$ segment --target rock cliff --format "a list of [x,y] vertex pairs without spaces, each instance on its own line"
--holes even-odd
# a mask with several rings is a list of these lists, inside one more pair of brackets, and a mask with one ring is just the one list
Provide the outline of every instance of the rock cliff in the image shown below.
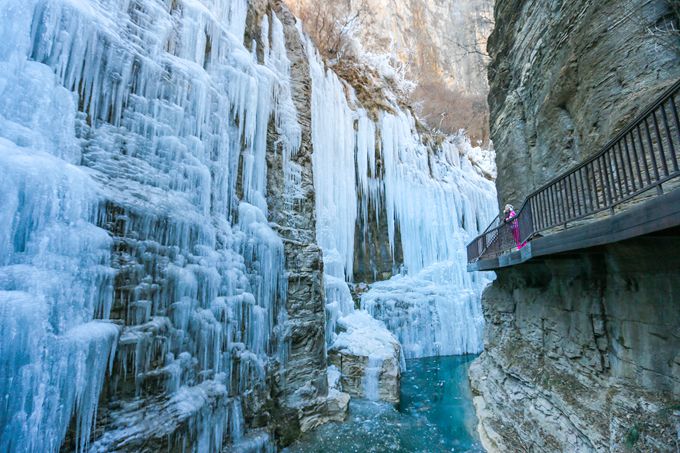
[[678,77],[678,35],[670,30],[677,26],[677,19],[666,0],[643,2],[638,0],[551,2],[524,0],[497,0],[495,12],[495,29],[489,39],[488,48],[491,59],[489,70],[491,125],[492,139],[497,149],[497,188],[501,205],[508,202],[519,205],[524,196],[569,166],[594,153],[637,113]]
[[498,272],[498,279],[483,295],[483,307],[486,320],[485,351],[470,369],[481,433],[491,451],[664,451],[674,451],[677,447],[677,429],[680,424],[680,408],[677,403],[680,396],[680,318],[680,288],[677,270],[680,266],[676,252],[680,244],[677,238],[660,236],[635,240],[590,250],[587,254],[553,259]]
[[[675,451],[678,445],[680,373],[678,364],[680,291],[678,287],[677,233],[657,235],[500,269],[495,282],[485,291],[482,301],[486,324],[485,351],[469,370],[483,439],[489,451]],[[548,2],[525,0],[498,0],[495,7],[496,27],[489,40],[491,135],[497,150],[499,202],[520,204],[525,195],[569,166],[592,154],[680,75],[677,18],[667,1],[596,1]]]
[[[370,58],[387,62],[390,58],[394,67],[403,71],[405,76],[416,84],[409,98],[410,102],[417,106],[419,117],[431,127],[454,133],[464,127],[476,144],[476,140],[488,141],[488,111],[485,99],[489,89],[485,75],[488,58],[485,51],[487,38],[493,26],[492,13],[492,0],[416,0],[402,1],[380,0],[358,0],[330,3],[328,7],[309,0],[285,0],[291,9],[305,20],[307,29],[315,36],[315,30],[328,25],[329,19],[343,25],[345,32],[357,38],[361,53],[371,54]],[[336,50],[333,40],[322,34],[318,43],[323,52],[329,51],[333,58]]]

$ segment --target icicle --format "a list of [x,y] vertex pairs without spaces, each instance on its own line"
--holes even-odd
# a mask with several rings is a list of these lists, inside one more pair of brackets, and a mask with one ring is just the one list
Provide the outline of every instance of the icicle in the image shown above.
[[342,263],[342,273],[337,272],[330,275],[340,278],[351,279],[354,259],[354,232],[357,213],[357,204],[355,174],[355,152],[356,136],[354,128],[355,114],[348,104],[342,83],[332,71],[325,71],[322,61],[309,40],[306,45],[313,87],[312,92],[312,115],[313,167],[316,209],[317,241],[326,256],[337,254]]
[[[150,386],[168,394],[167,406],[148,407],[164,420],[182,417],[184,436],[196,440],[193,451],[219,451],[225,434],[243,437],[244,424],[240,399],[236,398],[227,415],[227,396],[251,391],[264,383],[266,360],[275,355],[285,361],[285,279],[282,241],[267,223],[266,174],[267,131],[273,117],[292,194],[300,171],[290,161],[300,148],[301,134],[291,93],[290,66],[281,22],[273,14],[263,27],[266,61],[261,65],[243,44],[248,6],[247,0],[153,2],[96,0],[85,2],[0,0],[4,15],[0,29],[0,243],[0,330],[11,333],[0,339],[0,393],[11,397],[0,409],[0,451],[59,451],[71,421],[75,419],[77,450],[88,449],[104,375],[112,366],[117,372],[110,386],[133,379],[137,398],[145,398]],[[114,429],[95,441],[94,451],[110,451],[135,432]],[[113,305],[114,261],[129,283]],[[241,174],[245,203],[237,204],[237,175]],[[119,412],[109,419],[113,427],[128,414]],[[103,321],[113,311],[122,327]]]
[[[407,114],[398,111],[396,115],[384,113],[380,116],[381,148],[384,165],[384,190],[390,243],[393,249],[396,244],[395,231],[398,224],[407,276],[394,276],[390,281],[374,284],[369,292],[362,296],[362,306],[378,319],[383,320],[402,342],[406,358],[479,352],[482,347],[483,318],[479,301],[483,289],[490,281],[493,275],[468,273],[466,267],[465,246],[496,213],[495,190],[492,183],[478,175],[467,158],[461,160],[461,155],[466,156],[473,151],[468,141],[459,136],[449,139],[438,149],[427,149],[416,133],[413,119]],[[462,219],[476,220],[466,222]]]

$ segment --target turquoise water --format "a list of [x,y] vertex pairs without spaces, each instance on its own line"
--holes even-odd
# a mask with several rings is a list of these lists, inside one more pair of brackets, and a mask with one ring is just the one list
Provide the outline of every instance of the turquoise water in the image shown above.
[[310,433],[305,434],[298,442],[284,451],[290,453],[339,452],[483,452],[476,433],[476,421],[467,375],[469,365],[476,356],[468,355],[407,360],[407,370],[402,376],[401,401],[399,406],[356,399],[351,400],[349,417],[345,422],[327,424]]

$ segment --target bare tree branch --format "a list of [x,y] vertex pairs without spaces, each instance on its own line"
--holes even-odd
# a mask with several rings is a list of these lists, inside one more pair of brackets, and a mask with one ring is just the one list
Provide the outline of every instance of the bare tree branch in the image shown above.
[[323,56],[330,62],[340,58],[347,52],[354,34],[361,28],[366,26],[372,20],[367,0],[361,0],[357,2],[339,2],[333,1],[298,3],[296,12],[305,26],[305,30],[312,38]]

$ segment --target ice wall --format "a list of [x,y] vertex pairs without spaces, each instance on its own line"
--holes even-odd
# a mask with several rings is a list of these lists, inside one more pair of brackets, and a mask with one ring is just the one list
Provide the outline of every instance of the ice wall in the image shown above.
[[382,319],[401,341],[406,358],[481,352],[482,348],[483,320],[480,302],[482,289],[491,281],[492,273],[467,273],[466,244],[480,232],[497,213],[494,185],[473,167],[470,157],[474,152],[468,140],[460,136],[450,137],[438,146],[425,146],[416,131],[414,121],[410,114],[399,112],[395,114],[382,114],[377,125],[381,136],[380,151],[384,165],[384,196],[390,245],[394,248],[398,225],[403,255],[404,271],[388,281],[375,283],[369,292],[362,296],[362,306],[378,319]]
[[0,52],[0,395],[0,451],[58,451],[74,412],[79,432],[76,445],[82,449],[88,442],[105,373],[110,370],[120,330],[114,323],[93,320],[108,318],[112,304],[114,271],[111,267],[112,240],[104,230],[96,226],[98,210],[103,195],[88,172],[77,166],[82,156],[75,135],[76,105],[70,92],[60,86],[49,67],[25,59],[30,39],[30,8],[0,4],[9,27],[2,26]]
[[312,155],[315,193],[315,206],[317,219],[316,228],[317,243],[322,248],[324,257],[324,278],[327,310],[326,339],[329,347],[335,339],[335,330],[338,319],[351,313],[355,308],[346,280],[352,273],[354,249],[354,232],[357,215],[357,205],[354,149],[357,141],[354,125],[357,114],[349,105],[343,83],[336,74],[326,68],[310,39],[304,36],[312,83],[312,139],[314,151]]
[[[149,442],[196,451],[220,451],[225,436],[236,444],[244,433],[244,395],[264,394],[269,363],[285,364],[285,279],[282,241],[267,223],[265,151],[270,118],[284,153],[287,193],[295,198],[296,169],[288,160],[300,147],[300,130],[291,96],[289,69],[281,23],[273,13],[261,23],[264,60],[258,63],[254,46],[243,46],[247,8],[246,0],[91,0],[0,0],[0,309],[0,451],[59,451],[75,415],[73,449],[104,451],[134,449]],[[113,370],[108,387],[117,404],[107,409],[106,434],[89,444],[105,375]],[[164,424],[146,423],[150,413]]]
[[[354,307],[345,283],[353,276],[355,234],[364,238],[370,219],[386,215],[388,240],[393,253],[399,245],[403,253],[402,274],[387,282],[377,283],[362,299],[362,307],[384,323],[401,341],[407,357],[474,352],[481,351],[483,321],[480,305],[481,290],[490,282],[491,275],[466,273],[465,245],[496,215],[495,187],[473,165],[472,158],[482,153],[461,136],[449,137],[441,143],[425,145],[425,140],[416,130],[415,120],[410,113],[395,105],[392,112],[380,111],[371,116],[358,102],[351,88],[325,67],[311,47],[307,45],[313,84],[312,115],[314,151],[313,156],[317,211],[317,239],[324,252],[325,274],[328,310],[327,339],[332,345],[337,318],[350,314]],[[376,210],[369,217],[368,208]]]

